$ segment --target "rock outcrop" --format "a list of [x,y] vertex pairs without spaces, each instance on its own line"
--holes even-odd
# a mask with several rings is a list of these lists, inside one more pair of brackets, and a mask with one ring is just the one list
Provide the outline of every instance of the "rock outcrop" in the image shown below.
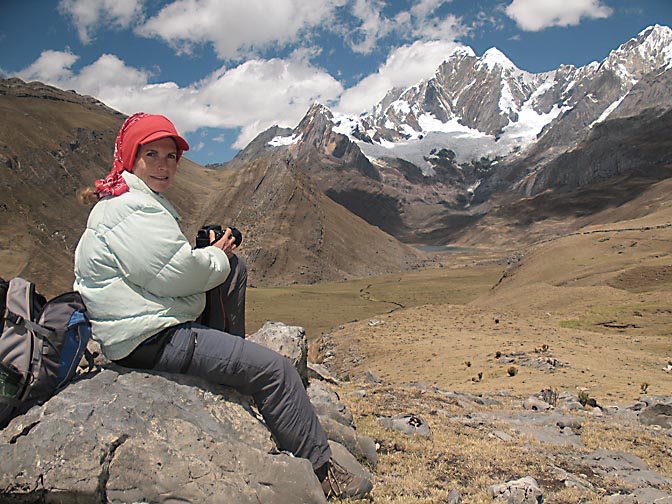
[[73,383],[46,403],[13,420],[0,434],[0,502],[24,502],[131,503],[135,502],[264,503],[296,502],[325,503],[321,486],[308,461],[278,452],[264,424],[255,414],[248,400],[232,391],[192,377],[131,371],[119,369],[105,369],[94,376]]
[[[269,431],[249,398],[226,387],[215,385],[198,378],[174,374],[129,370],[99,358],[97,371],[82,376],[44,404],[14,419],[0,434],[0,503],[51,502],[80,503],[190,502],[197,503],[325,503],[324,493],[309,461],[278,450]],[[356,432],[351,415],[345,425],[329,419],[330,411],[347,411],[346,407],[326,384],[315,382],[310,388],[320,391],[319,407],[335,458],[354,473],[370,479],[372,475],[358,463],[357,458],[373,468],[376,463],[375,442]],[[307,381],[307,347],[303,328],[270,322],[249,338],[289,357]]]

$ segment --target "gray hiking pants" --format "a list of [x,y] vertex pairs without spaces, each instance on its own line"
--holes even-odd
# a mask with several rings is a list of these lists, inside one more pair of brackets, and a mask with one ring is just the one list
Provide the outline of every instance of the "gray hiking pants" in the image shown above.
[[231,271],[224,283],[206,293],[206,307],[197,321],[205,326],[243,337],[245,336],[245,310],[247,275],[247,270],[244,261],[234,254],[229,260]]
[[198,376],[211,382],[232,387],[240,393],[251,396],[280,448],[310,461],[316,470],[329,460],[331,453],[326,436],[313,409],[299,374],[287,358],[265,347],[244,339],[245,331],[244,305],[247,274],[243,261],[237,258],[231,261],[232,271],[225,283],[207,294],[207,308],[197,322],[186,322],[163,331],[140,346],[127,357],[116,362],[122,366]]

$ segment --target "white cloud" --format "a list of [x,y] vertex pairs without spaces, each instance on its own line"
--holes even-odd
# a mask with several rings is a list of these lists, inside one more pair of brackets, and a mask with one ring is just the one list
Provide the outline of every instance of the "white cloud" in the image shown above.
[[505,10],[506,14],[516,22],[520,28],[526,31],[539,31],[550,26],[563,26],[578,25],[582,18],[608,18],[614,11],[609,7],[602,4],[600,0],[514,0]]
[[450,3],[451,0],[420,0],[414,4],[411,8],[411,13],[416,17],[421,18],[425,18],[432,14],[445,3]]
[[242,148],[260,132],[275,124],[295,127],[313,102],[331,103],[343,92],[342,85],[323,70],[312,65],[298,52],[289,59],[251,60],[231,69],[221,68],[199,82],[183,87],[172,82],[150,83],[151,72],[131,67],[114,55],[104,55],[92,64],[83,68],[75,74],[69,68],[78,58],[72,53],[44,52],[37,61],[18,75],[26,78],[37,79],[64,89],[75,89],[78,93],[93,95],[111,107],[127,114],[139,111],[164,114],[173,120],[181,132],[188,133],[203,127],[224,128],[242,128],[234,147]]
[[137,32],[143,36],[160,38],[184,52],[190,52],[194,45],[212,43],[218,56],[223,60],[235,59],[254,54],[265,49],[301,42],[303,37],[312,29],[332,22],[336,9],[346,4],[348,0],[247,0],[243,2],[236,0],[176,0],[163,8],[143,25],[137,28]]
[[[242,131],[235,143],[234,147],[243,147],[260,132],[275,124],[293,127],[297,124],[314,101],[329,103],[337,99],[343,90],[342,85],[322,69],[315,67],[305,60],[295,59],[273,59],[269,60],[250,60],[234,68],[215,73],[191,87],[198,90],[203,116],[198,120],[203,125],[218,127],[242,127]],[[185,121],[193,120],[190,110],[184,110]]]
[[413,36],[423,40],[455,40],[458,36],[466,34],[468,30],[461,23],[461,19],[453,15],[449,15],[444,18],[423,18],[418,21],[413,31]]
[[467,34],[467,28],[461,24],[461,19],[451,14],[442,16],[435,14],[438,9],[453,0],[422,0],[413,4],[410,10],[398,12],[393,18],[386,18],[381,14],[384,2],[380,0],[355,0],[351,13],[361,23],[350,34],[345,36],[346,41],[354,52],[367,54],[373,51],[384,37],[391,35],[399,37],[403,40],[454,40],[460,35]]
[[360,25],[349,34],[346,34],[346,39],[354,52],[367,54],[371,52],[376,46],[379,39],[389,34],[395,27],[395,23],[381,15],[381,11],[384,4],[381,0],[356,0],[350,13],[359,21]]
[[19,77],[27,81],[36,80],[42,80],[54,83],[72,78],[72,73],[69,68],[77,61],[79,57],[68,51],[58,51],[48,50],[41,53],[38,59],[28,67],[17,73]]
[[80,40],[85,44],[89,43],[93,38],[92,31],[104,24],[110,24],[118,28],[126,28],[142,20],[142,15],[144,0],[60,0],[59,9],[61,13],[71,18],[77,29]]
[[395,87],[405,87],[415,84],[422,79],[426,79],[432,77],[439,66],[459,44],[449,41],[417,41],[412,44],[401,47],[391,52],[386,61],[375,74],[369,75],[352,88],[344,92],[337,108],[342,113],[358,114],[369,109],[384,97],[387,91]]
[[162,39],[181,53],[190,53],[199,45],[211,44],[221,60],[236,60],[261,54],[268,49],[311,45],[311,38],[319,30],[330,31],[342,36],[353,52],[370,54],[386,36],[394,35],[406,40],[452,39],[457,34],[465,33],[466,29],[460,26],[460,19],[450,14],[439,16],[435,11],[451,0],[422,0],[391,18],[384,16],[385,0],[258,0],[176,0],[167,5],[142,25],[136,27],[136,33],[142,36]]

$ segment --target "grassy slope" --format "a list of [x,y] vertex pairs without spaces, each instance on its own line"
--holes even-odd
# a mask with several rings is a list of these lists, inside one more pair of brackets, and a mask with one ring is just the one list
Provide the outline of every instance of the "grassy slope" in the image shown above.
[[[548,387],[576,394],[585,390],[602,405],[626,404],[637,399],[646,385],[649,394],[669,394],[672,389],[672,374],[664,370],[671,359],[672,323],[672,206],[669,202],[670,181],[663,181],[630,204],[607,209],[574,234],[542,242],[512,255],[513,261],[491,255],[447,255],[442,258],[445,268],[336,284],[251,291],[251,316],[257,325],[264,315],[307,326],[312,339],[331,326],[337,326],[327,335],[337,356],[330,363],[346,382],[340,387],[355,415],[360,432],[372,436],[381,446],[379,464],[375,472],[375,503],[432,503],[445,501],[450,490],[457,489],[465,502],[492,502],[485,490],[488,485],[532,474],[543,484],[545,502],[565,503],[600,502],[603,494],[629,490],[593,474],[588,477],[597,486],[592,494],[565,488],[554,471],[559,460],[573,451],[569,448],[553,447],[518,437],[509,442],[493,439],[493,429],[506,429],[505,425],[469,423],[462,407],[440,395],[408,386],[412,381],[434,385],[444,390],[494,395],[505,389],[504,405],[519,405],[522,398]],[[672,440],[628,425],[611,424],[584,415],[581,437],[586,451],[601,448],[629,451],[644,459],[653,470],[672,478]],[[430,422],[433,440],[413,439],[384,429],[375,422],[378,415],[418,414]],[[520,364],[520,355],[535,359],[556,359],[565,365],[551,372]],[[363,378],[369,369],[383,379],[382,385],[367,384]],[[347,392],[367,388],[369,395],[363,399]],[[513,364],[519,373],[510,377],[507,371]]]

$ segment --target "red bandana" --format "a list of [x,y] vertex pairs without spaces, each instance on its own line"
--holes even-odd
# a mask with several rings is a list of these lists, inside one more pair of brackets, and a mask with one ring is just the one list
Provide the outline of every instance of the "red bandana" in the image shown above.
[[132,172],[133,167],[139,146],[162,138],[171,137],[175,140],[178,149],[177,160],[179,161],[183,152],[189,150],[189,145],[183,138],[179,136],[172,122],[162,115],[152,115],[141,112],[128,117],[122,126],[116,139],[114,153],[114,161],[112,169],[106,177],[95,182],[96,192],[100,198],[108,196],[117,196],[126,192],[130,189],[121,175],[124,170]]

